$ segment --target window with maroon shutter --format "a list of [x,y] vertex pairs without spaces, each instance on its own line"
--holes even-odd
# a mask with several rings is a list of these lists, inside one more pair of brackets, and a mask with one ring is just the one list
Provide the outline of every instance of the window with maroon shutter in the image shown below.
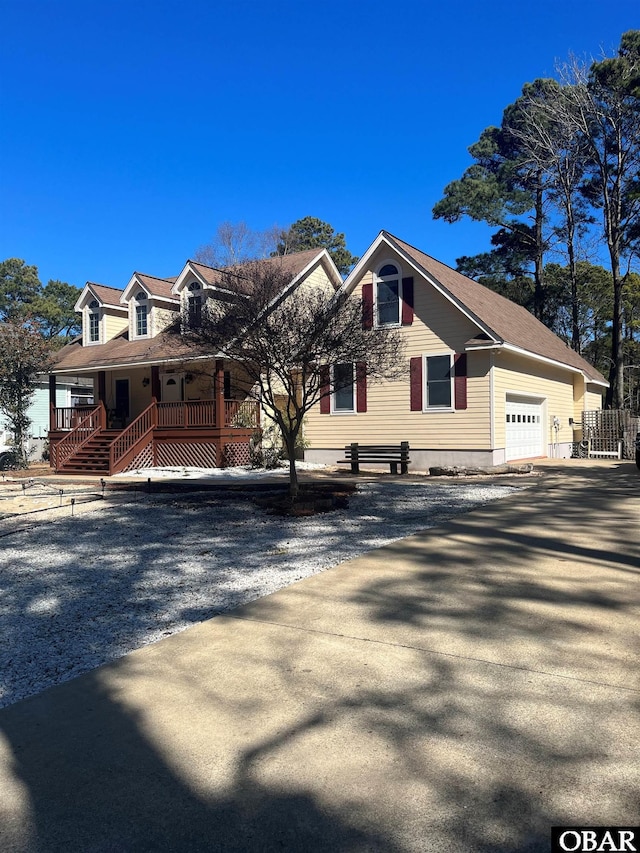
[[373,306],[373,283],[365,283],[362,287],[362,304],[363,316],[362,321],[364,329],[373,329],[373,324],[374,309]]
[[423,358],[420,356],[410,358],[410,411],[422,411],[423,406],[422,397],[422,391],[423,387],[422,378],[422,364]]
[[[411,360],[412,409],[419,407],[417,403],[420,398],[422,411],[450,411],[454,408],[466,409],[466,354],[455,355],[451,353],[425,356],[421,359],[417,358]],[[424,371],[424,380],[418,387],[418,378],[422,379],[422,371]]]
[[362,362],[356,363],[356,412],[363,413],[367,411],[367,385],[366,364]]
[[345,363],[333,365],[332,394],[332,411],[335,413],[349,413],[355,411],[356,401],[356,380],[353,363]]
[[399,325],[401,320],[401,274],[397,265],[386,262],[378,271],[374,279],[376,288],[375,297],[375,325],[378,327]]
[[320,405],[320,414],[330,414],[330,398],[329,394],[330,384],[330,369],[328,365],[320,366],[320,390],[321,394]]
[[414,282],[413,277],[402,278],[402,325],[410,325],[413,323],[414,315]]
[[463,410],[467,408],[467,353],[456,353],[454,356],[454,405],[455,409]]

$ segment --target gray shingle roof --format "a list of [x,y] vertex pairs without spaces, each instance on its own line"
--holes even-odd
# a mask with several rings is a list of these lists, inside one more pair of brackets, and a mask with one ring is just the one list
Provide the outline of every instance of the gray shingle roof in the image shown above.
[[149,292],[152,296],[156,296],[174,301],[177,301],[177,297],[171,292],[172,287],[176,280],[176,277],[168,278],[161,278],[136,272],[135,274],[139,280]]
[[98,301],[104,304],[120,308],[123,308],[120,302],[120,298],[122,295],[122,290],[108,286],[98,284],[91,282],[87,282],[87,285],[97,297]]

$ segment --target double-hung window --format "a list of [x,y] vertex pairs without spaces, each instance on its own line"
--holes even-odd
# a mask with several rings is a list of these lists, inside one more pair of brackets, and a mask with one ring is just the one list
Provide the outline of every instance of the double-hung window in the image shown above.
[[333,411],[337,413],[342,412],[355,412],[354,387],[354,366],[351,362],[346,364],[338,364],[333,367]]
[[94,299],[89,305],[88,326],[89,324],[88,333],[88,338],[90,343],[98,343],[100,337],[99,333],[100,329],[100,314],[99,303]]
[[375,310],[376,326],[382,326],[399,325],[401,317],[401,275],[399,269],[393,264],[387,263],[381,267],[376,276],[375,303]]
[[452,356],[448,354],[429,356],[425,357],[426,391],[426,408],[450,408],[452,404]]
[[188,288],[187,306],[188,310],[188,324],[189,328],[194,329],[199,328],[202,324],[202,291],[199,283],[193,282]]
[[411,357],[410,362],[410,411],[455,411],[467,409],[467,353],[449,353]]
[[367,411],[367,366],[363,361],[356,363],[341,363],[333,366],[325,365],[320,368],[320,414],[344,414],[363,413]]
[[139,292],[136,297],[135,314],[135,337],[143,337],[148,335],[148,306],[147,297],[144,292]]

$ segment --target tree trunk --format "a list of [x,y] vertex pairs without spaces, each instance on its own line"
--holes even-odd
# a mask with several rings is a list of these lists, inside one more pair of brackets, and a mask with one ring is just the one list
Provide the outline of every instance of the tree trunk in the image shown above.
[[607,396],[610,400],[610,404],[613,408],[622,409],[624,405],[623,373],[624,369],[623,325],[623,317],[622,280],[620,274],[619,259],[616,252],[612,251],[613,295],[612,338],[611,369],[609,378],[611,385]]
[[26,469],[28,466],[28,455],[25,450],[25,436],[24,431],[20,425],[17,424],[14,435],[14,451],[18,466],[22,469]]
[[535,280],[534,303],[534,312],[536,317],[540,320],[544,321],[545,311],[545,298],[543,282],[543,257],[544,253],[543,238],[543,223],[544,219],[543,206],[543,190],[539,183],[536,192],[535,215],[535,269],[534,276]]
[[571,340],[571,345],[574,350],[579,353],[581,352],[581,346],[579,322],[579,307],[577,273],[577,268],[575,254],[575,224],[572,206],[568,203],[566,212],[567,216],[567,246],[569,267],[571,294],[571,321],[572,325]]
[[293,502],[298,496],[299,490],[297,471],[295,461],[295,447],[297,434],[288,433],[286,437],[286,442],[287,452],[289,459],[289,490],[290,496]]

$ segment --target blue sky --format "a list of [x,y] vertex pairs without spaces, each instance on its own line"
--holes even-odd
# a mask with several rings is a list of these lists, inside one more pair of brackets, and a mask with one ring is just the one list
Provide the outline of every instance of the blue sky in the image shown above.
[[383,227],[452,266],[458,256],[487,250],[489,232],[482,224],[433,222],[430,211],[448,182],[460,176],[470,161],[467,149],[486,126],[500,122],[503,109],[518,96],[525,81],[553,74],[555,63],[572,53],[588,57],[615,51],[623,31],[640,27],[637,0],[617,0],[604,6],[596,0],[474,3],[464,0],[446,2],[309,2],[229,0],[0,0],[0,259],[16,256],[38,266],[43,283],[53,277],[81,286],[88,280],[124,288],[134,270],[162,276],[175,275],[222,221],[244,221],[257,230],[312,214],[346,234],[348,249],[360,255]]

